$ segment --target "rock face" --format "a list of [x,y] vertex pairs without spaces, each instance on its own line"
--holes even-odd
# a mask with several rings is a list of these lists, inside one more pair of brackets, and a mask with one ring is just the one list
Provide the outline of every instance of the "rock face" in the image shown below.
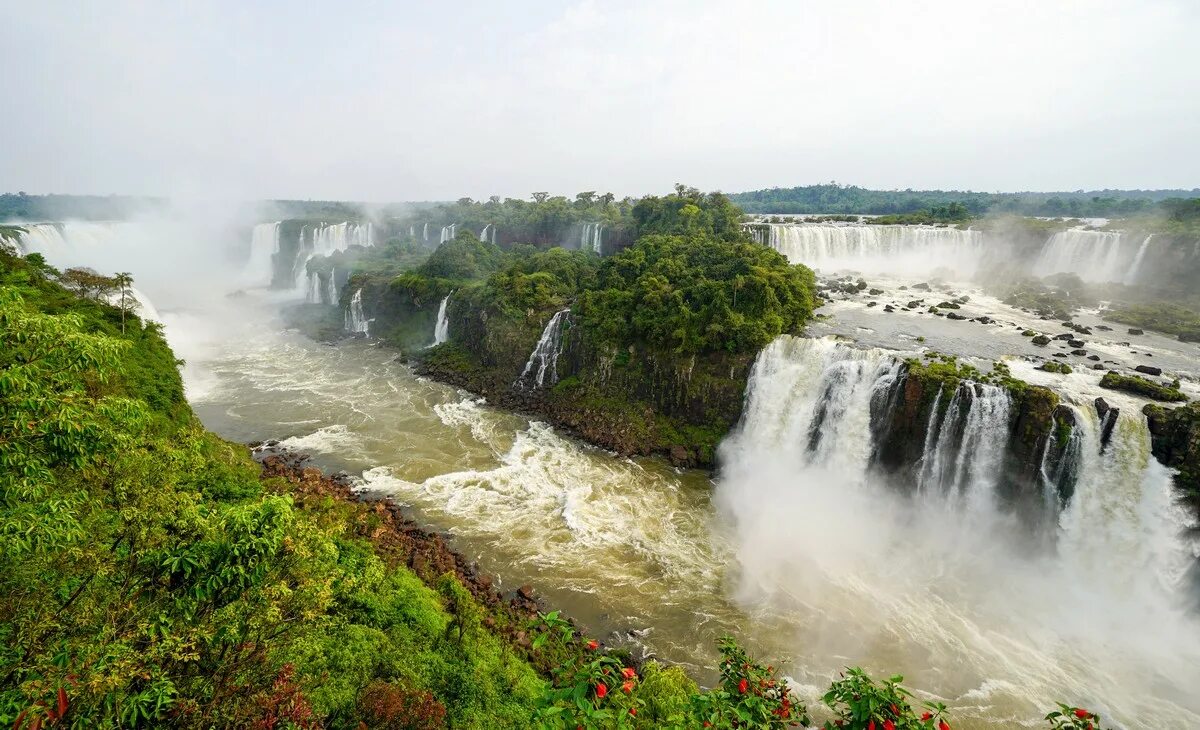
[[1200,402],[1171,409],[1150,403],[1143,409],[1151,435],[1152,450],[1155,457],[1165,465],[1179,470],[1175,480],[1176,486],[1183,490],[1194,507],[1200,507]]
[[[999,497],[1021,513],[1040,520],[1045,515],[1041,470],[1044,454],[1049,460],[1061,459],[1061,453],[1067,445],[1060,428],[1069,434],[1075,420],[1069,409],[1060,406],[1057,394],[1044,387],[1026,386],[1009,390],[1011,404],[1008,436],[1003,465],[999,470],[1003,475]],[[873,399],[871,417],[875,441],[874,466],[890,475],[901,488],[915,489],[931,419],[944,417],[959,381],[948,381],[925,371],[908,368],[886,398]],[[1064,500],[1073,489],[1073,474],[1060,487]]]
[[617,351],[596,344],[582,329],[566,323],[555,368],[557,380],[547,376],[540,387],[526,379],[518,382],[552,312],[530,313],[521,320],[499,316],[485,308],[452,298],[448,307],[450,342],[421,355],[416,372],[481,394],[495,405],[539,416],[603,447],[625,455],[661,454],[679,466],[713,466],[717,444],[740,419],[753,354],[709,353],[690,357],[632,347]]
[[1110,406],[1104,398],[1095,398],[1094,405],[1101,422],[1100,442],[1102,451],[1108,446],[1121,409]]

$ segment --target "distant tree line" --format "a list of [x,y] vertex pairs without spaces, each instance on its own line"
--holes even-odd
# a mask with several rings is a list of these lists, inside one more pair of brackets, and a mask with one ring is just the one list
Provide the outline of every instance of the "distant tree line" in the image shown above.
[[1039,216],[1098,217],[1120,217],[1152,211],[1158,203],[1174,198],[1200,198],[1200,190],[1100,190],[1096,191],[991,193],[949,190],[872,190],[856,186],[831,183],[789,188],[775,188],[732,194],[730,199],[748,213],[812,214],[820,213],[841,214],[899,215],[923,212],[953,204],[961,204],[974,217],[990,212],[1001,212]]

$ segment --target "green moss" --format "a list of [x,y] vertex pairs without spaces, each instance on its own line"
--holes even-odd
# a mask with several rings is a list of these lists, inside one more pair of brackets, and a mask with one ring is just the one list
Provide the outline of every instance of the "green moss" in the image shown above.
[[1139,376],[1124,375],[1111,371],[1104,375],[1100,382],[1100,386],[1104,388],[1129,392],[1156,400],[1171,402],[1182,402],[1187,400],[1187,396],[1182,393],[1179,389],[1159,384]]
[[1041,365],[1039,369],[1047,372],[1059,374],[1071,374],[1073,371],[1071,367],[1065,363],[1061,363],[1056,361],[1048,360]]

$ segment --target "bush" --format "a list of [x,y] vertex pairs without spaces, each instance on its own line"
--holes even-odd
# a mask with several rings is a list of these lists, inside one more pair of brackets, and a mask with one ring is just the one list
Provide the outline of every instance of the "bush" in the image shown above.
[[426,691],[409,689],[397,684],[379,681],[374,681],[365,688],[358,702],[359,715],[368,727],[380,730],[436,730],[445,726],[446,718],[446,708]]

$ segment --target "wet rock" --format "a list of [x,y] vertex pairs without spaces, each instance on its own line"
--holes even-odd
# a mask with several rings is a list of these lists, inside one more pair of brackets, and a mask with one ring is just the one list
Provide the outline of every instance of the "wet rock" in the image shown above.
[[1113,330],[1114,329],[1110,327],[1105,325],[1098,325],[1094,328],[1101,331],[1103,331],[1108,332]]
[[949,312],[946,317],[951,320],[966,320],[966,317],[955,312]]
[[678,466],[685,466],[691,463],[691,455],[686,447],[677,444],[672,446],[669,453],[669,458],[673,465]]
[[873,301],[869,301],[866,306],[869,308],[873,308],[877,306],[877,302]]
[[884,290],[876,288],[869,289],[869,294],[873,296],[879,296],[884,294]]
[[1069,334],[1062,334],[1054,337],[1055,340],[1068,341],[1074,339],[1073,335]]
[[1086,344],[1084,341],[1076,339],[1068,339],[1068,346],[1076,348],[1082,347]]
[[909,301],[905,308],[912,309],[917,308],[921,306],[922,302],[913,300],[915,301]]
[[1095,354],[1087,356],[1087,359],[1093,361],[1098,361],[1101,359],[1099,355],[1093,355]]
[[1051,341],[1051,339],[1045,335],[1038,335],[1033,337],[1031,341],[1034,345],[1043,346],[1048,345]]
[[1144,331],[1142,329],[1134,328],[1130,328],[1127,330],[1127,334],[1132,335],[1144,335]]
[[895,308],[891,305],[886,305],[883,309],[884,312],[891,313],[895,312]]
[[1099,370],[1101,371],[1106,369],[1105,365],[1098,363],[1097,363],[1092,366],[1093,371],[1094,370]]
[[1107,446],[1111,438],[1112,433],[1116,425],[1120,410],[1121,409],[1110,406],[1104,398],[1097,398],[1094,403],[1097,413],[1101,420],[1101,431],[1100,435],[1101,451]]
[[529,600],[533,600],[533,590],[531,584],[524,584],[518,588],[517,593],[522,599]]
[[987,325],[991,324],[995,324],[997,322],[993,318],[986,316],[982,316],[977,319],[979,323]]
[[1071,351],[1072,355],[1083,357],[1088,355],[1087,351],[1083,349],[1076,349]]
[[1137,365],[1134,370],[1141,373],[1153,376],[1159,376],[1163,373],[1162,369],[1154,366],[1144,365]]

